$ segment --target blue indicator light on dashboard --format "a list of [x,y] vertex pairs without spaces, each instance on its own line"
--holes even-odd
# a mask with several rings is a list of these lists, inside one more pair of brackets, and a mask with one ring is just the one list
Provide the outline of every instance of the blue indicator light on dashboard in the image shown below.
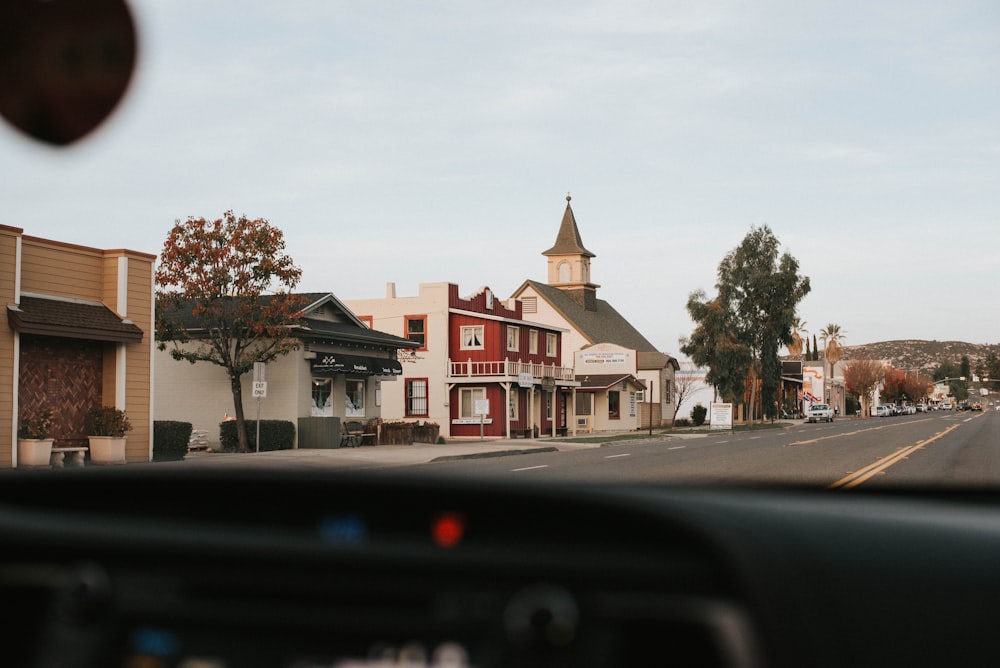
[[138,629],[132,634],[132,650],[139,654],[154,656],[169,656],[177,654],[179,650],[179,640],[173,632],[165,630],[146,627]]
[[321,519],[318,527],[320,536],[324,541],[335,543],[346,543],[351,544],[364,542],[367,537],[367,527],[363,519],[358,514],[346,514],[330,516]]

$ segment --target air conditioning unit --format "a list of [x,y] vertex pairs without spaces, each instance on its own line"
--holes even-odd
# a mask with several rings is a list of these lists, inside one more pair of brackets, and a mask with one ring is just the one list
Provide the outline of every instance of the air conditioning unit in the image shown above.
[[585,416],[580,418],[579,415],[576,419],[578,428],[582,427],[585,428],[589,425],[589,417]]

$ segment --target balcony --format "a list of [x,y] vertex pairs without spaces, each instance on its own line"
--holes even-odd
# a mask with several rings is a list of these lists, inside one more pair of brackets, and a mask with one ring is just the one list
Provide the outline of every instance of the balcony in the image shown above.
[[560,385],[576,385],[573,368],[535,363],[506,360],[477,362],[470,360],[464,361],[458,361],[448,360],[448,381],[459,382],[471,380],[480,381],[503,382],[516,382],[522,374],[530,374],[534,383],[541,383],[544,378],[551,378]]

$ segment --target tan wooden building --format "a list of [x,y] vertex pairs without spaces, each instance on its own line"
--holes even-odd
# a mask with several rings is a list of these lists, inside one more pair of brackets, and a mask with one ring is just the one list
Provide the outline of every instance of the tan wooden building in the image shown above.
[[3,304],[4,327],[0,327],[0,468],[18,467],[16,438],[20,415],[31,408],[48,408],[54,413],[51,435],[57,447],[86,446],[86,419],[89,409],[107,404],[125,410],[134,429],[127,434],[126,461],[135,462],[151,460],[153,317],[153,269],[156,255],[121,249],[103,250],[29,236],[19,228],[0,225],[0,300]]

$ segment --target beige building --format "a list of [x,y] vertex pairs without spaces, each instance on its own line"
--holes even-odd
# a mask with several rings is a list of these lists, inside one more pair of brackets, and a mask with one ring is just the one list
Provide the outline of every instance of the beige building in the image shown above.
[[[679,368],[679,362],[669,354],[659,351],[610,304],[597,296],[598,285],[592,282],[591,261],[596,255],[584,247],[568,196],[567,204],[554,246],[542,253],[547,259],[548,283],[527,280],[513,293],[512,298],[522,301],[525,317],[566,330],[563,340],[563,366],[576,365],[576,353],[600,345],[616,346],[631,353],[629,359],[634,359],[634,369],[629,371],[645,389],[644,400],[638,407],[638,426],[669,425],[674,415],[673,393],[675,373]],[[610,428],[628,429],[629,421],[611,419]],[[582,389],[586,387],[581,375],[587,375],[579,366],[574,367]]]
[[[295,448],[337,448],[343,440],[342,424],[347,421],[368,422],[383,417],[384,387],[391,386],[402,370],[396,356],[414,345],[411,341],[372,329],[331,293],[303,293],[309,304],[303,308],[294,333],[299,342],[298,349],[265,365],[266,397],[254,398],[254,374],[248,373],[241,379],[242,399],[246,420],[256,420],[259,412],[261,420],[285,420],[296,426]],[[204,433],[207,445],[216,450],[220,447],[220,423],[234,414],[234,400],[227,374],[223,367],[207,362],[193,364],[172,359],[168,348],[155,353],[157,419],[190,422],[194,429]],[[196,317],[185,313],[184,326],[195,340],[202,326]]]
[[155,255],[126,250],[102,250],[24,235],[22,229],[0,225],[0,298],[5,306],[0,336],[0,468],[18,467],[16,437],[20,417],[32,407],[53,411],[52,435],[56,447],[82,447],[87,445],[86,421],[88,410],[107,404],[125,410],[134,429],[127,434],[126,461],[150,461],[152,454],[152,434],[153,269]]

